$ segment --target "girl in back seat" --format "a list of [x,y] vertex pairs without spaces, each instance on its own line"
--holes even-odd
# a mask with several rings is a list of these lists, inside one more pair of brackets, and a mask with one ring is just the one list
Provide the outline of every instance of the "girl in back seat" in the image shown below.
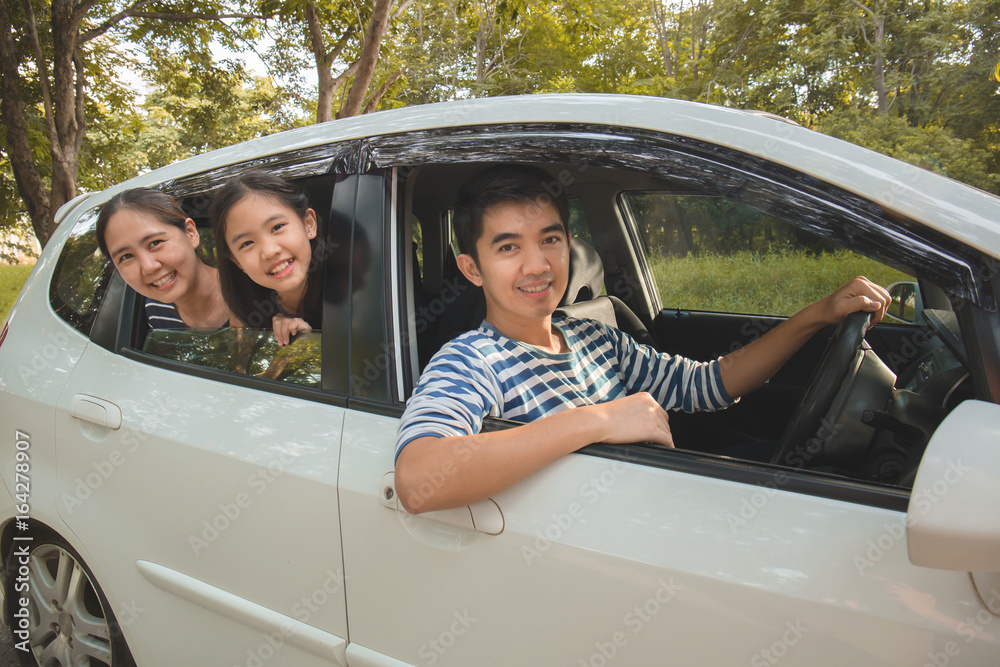
[[278,345],[286,345],[294,334],[320,328],[322,307],[322,281],[320,256],[316,251],[318,231],[317,217],[306,196],[295,186],[281,177],[261,171],[253,171],[235,177],[226,183],[214,197],[211,207],[211,217],[218,248],[220,279],[224,298],[238,320],[245,325],[256,328],[270,324]]

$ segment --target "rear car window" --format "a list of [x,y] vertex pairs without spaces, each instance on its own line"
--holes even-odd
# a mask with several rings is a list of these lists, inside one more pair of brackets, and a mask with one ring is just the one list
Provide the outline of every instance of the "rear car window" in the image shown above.
[[97,215],[96,209],[79,220],[73,228],[60,253],[50,286],[50,302],[56,313],[76,329],[89,336],[100,305],[114,269],[110,261],[103,257],[97,245],[95,230]]
[[299,333],[290,344],[278,347],[271,329],[222,328],[214,330],[176,329],[156,329],[148,332],[143,348],[145,352],[161,357],[218,370],[276,380],[317,388],[321,388],[321,332]]

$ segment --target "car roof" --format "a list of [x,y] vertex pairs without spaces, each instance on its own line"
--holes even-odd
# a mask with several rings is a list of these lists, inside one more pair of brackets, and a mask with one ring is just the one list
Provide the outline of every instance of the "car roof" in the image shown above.
[[992,256],[1000,256],[1000,198],[932,172],[766,114],[680,100],[641,96],[594,94],[549,94],[485,98],[419,105],[332,121],[271,135],[197,156],[139,176],[108,191],[108,195],[132,187],[151,185],[240,162],[339,141],[439,128],[532,123],[565,123],[613,126],[657,131],[692,138],[758,156],[830,183],[946,234]]

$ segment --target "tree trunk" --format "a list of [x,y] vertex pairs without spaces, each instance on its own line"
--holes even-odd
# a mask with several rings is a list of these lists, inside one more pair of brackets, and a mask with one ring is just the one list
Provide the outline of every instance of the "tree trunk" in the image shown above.
[[6,151],[11,163],[18,192],[26,207],[39,243],[44,247],[51,234],[52,204],[34,160],[28,136],[28,130],[24,115],[24,105],[10,15],[5,0],[0,0],[0,111],[7,135]]
[[331,63],[327,55],[323,41],[322,30],[315,4],[311,3],[306,7],[307,24],[311,42],[311,49],[315,58],[318,84],[317,123],[325,122],[333,119],[334,78],[331,69]]
[[[885,16],[884,12],[880,12],[876,19],[875,41],[874,45],[876,52],[876,57],[874,65],[874,69],[877,98],[878,116],[883,117],[887,115],[888,111],[886,78],[885,75],[885,46],[884,42]],[[880,2],[880,9],[885,8]]]
[[667,12],[661,0],[651,0],[651,6],[658,43],[659,41],[661,56],[663,61],[665,74],[668,77],[674,77],[675,73],[674,68],[674,58],[670,46],[670,37],[667,19]]
[[394,0],[375,0],[371,22],[363,43],[361,56],[356,64],[357,68],[355,78],[344,104],[337,114],[337,118],[342,118],[357,115],[361,109],[373,76],[383,38],[387,30],[390,11]]
[[487,58],[486,53],[489,37],[487,30],[492,28],[490,23],[493,17],[487,14],[485,3],[479,2],[479,24],[476,37],[476,84],[474,92],[474,96],[481,96],[483,93],[483,89],[486,76],[486,62]]

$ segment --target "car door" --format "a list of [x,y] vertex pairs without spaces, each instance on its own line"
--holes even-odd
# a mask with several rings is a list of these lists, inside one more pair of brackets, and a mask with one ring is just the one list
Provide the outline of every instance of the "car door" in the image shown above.
[[[361,384],[379,390],[358,398],[345,418],[339,483],[351,639],[347,656],[358,664],[466,665],[751,664],[839,665],[992,664],[1000,654],[991,614],[965,572],[916,567],[907,560],[907,512],[934,500],[905,489],[678,449],[672,452],[644,445],[594,445],[558,461],[520,483],[475,506],[413,516],[400,510],[392,484],[394,442],[404,399],[418,370],[417,333],[448,309],[460,287],[446,285],[437,300],[417,306],[409,227],[421,196],[453,197],[446,175],[473,172],[482,163],[513,161],[545,163],[554,175],[553,187],[579,187],[581,198],[609,185],[594,177],[600,168],[635,169],[638,184],[650,173],[731,192],[738,181],[747,197],[766,187],[772,202],[807,201],[816,219],[831,215],[815,188],[803,195],[794,184],[810,181],[785,169],[764,170],[756,160],[748,168],[734,152],[634,130],[518,125],[374,139],[383,187],[370,187],[372,211],[364,225],[391,250],[388,262],[355,297],[385,310],[367,320],[369,337],[382,343],[351,351],[356,381],[362,369],[375,369]],[[625,226],[616,239],[610,223],[590,230],[611,278],[642,251]],[[421,219],[424,269],[429,256],[447,252],[447,232],[431,241]],[[945,493],[970,472],[958,466],[926,488]],[[455,469],[445,466],[425,480],[427,494]],[[413,192],[419,166],[437,166],[418,177],[438,191]],[[647,289],[639,271],[633,270],[631,284]],[[632,303],[655,300],[644,290]],[[510,426],[487,419],[488,429]]]
[[[335,298],[344,273],[334,266],[327,275],[323,331],[304,335],[279,353],[269,330],[225,329],[215,332],[142,332],[134,293],[119,284],[117,301],[107,297],[98,321],[112,322],[109,335],[97,335],[76,365],[60,398],[55,428],[58,443],[56,481],[60,516],[82,546],[81,552],[108,597],[134,655],[142,665],[254,664],[343,665],[348,633],[337,490],[341,438],[346,405],[343,352],[349,318],[343,299]],[[354,197],[352,182],[329,174],[304,184],[316,210],[330,212],[333,247],[348,247]],[[293,365],[301,371],[282,381],[270,372],[285,352],[282,377]],[[216,365],[219,359],[233,364],[241,355],[230,350],[246,351],[242,373]],[[171,185],[183,193],[183,182]]]

